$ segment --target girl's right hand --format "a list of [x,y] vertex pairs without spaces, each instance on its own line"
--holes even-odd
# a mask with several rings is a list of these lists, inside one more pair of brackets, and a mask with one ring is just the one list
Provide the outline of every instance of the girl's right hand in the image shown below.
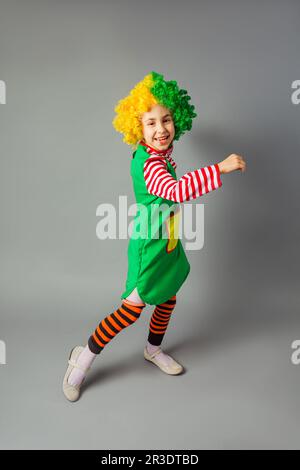
[[235,154],[230,154],[226,159],[219,163],[218,164],[220,171],[221,174],[225,173],[229,173],[234,171],[237,170],[241,170],[243,173],[246,169],[246,164],[242,156]]

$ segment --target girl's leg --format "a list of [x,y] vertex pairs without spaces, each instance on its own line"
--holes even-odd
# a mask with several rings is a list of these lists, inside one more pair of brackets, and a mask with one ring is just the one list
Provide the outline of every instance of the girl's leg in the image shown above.
[[137,321],[145,305],[144,303],[137,303],[123,299],[122,305],[111,314],[103,319],[88,340],[88,345],[91,351],[95,354],[99,354],[108,343],[121,331]]
[[[121,306],[111,314],[107,316],[102,320],[88,340],[88,343],[78,357],[77,364],[81,366],[85,369],[91,366],[92,363],[96,357],[111,340],[121,331],[135,322],[139,317],[146,304],[142,302],[134,302],[131,300],[123,299]],[[86,374],[80,369],[75,366],[68,378],[68,383],[71,385],[80,385]],[[132,294],[130,294],[131,299]]]
[[[136,287],[131,293],[130,295],[126,297],[127,302],[128,301],[131,301],[135,303],[142,304],[144,303],[140,297],[138,293],[138,291]],[[144,305],[146,305],[145,303]]]
[[149,328],[148,340],[150,344],[158,346],[161,345],[163,339],[169,323],[171,315],[175,307],[176,303],[176,295],[175,295],[166,302],[162,304],[156,305],[155,309],[151,317]]
[[[156,305],[155,309],[152,315],[150,320],[148,340],[147,345],[147,350],[149,354],[153,354],[157,349],[159,349],[162,342],[170,320],[171,316],[176,304],[176,294],[166,302],[162,304]],[[160,353],[156,355],[156,359],[161,362],[167,366],[171,365],[173,361],[171,357],[161,351]]]

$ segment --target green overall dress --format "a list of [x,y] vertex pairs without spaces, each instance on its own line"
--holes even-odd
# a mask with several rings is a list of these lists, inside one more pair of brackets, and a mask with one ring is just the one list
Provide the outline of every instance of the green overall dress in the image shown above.
[[[125,298],[137,287],[138,293],[143,302],[152,305],[157,305],[165,302],[176,294],[186,279],[190,271],[190,266],[178,234],[180,211],[180,204],[149,193],[144,177],[144,163],[150,156],[144,145],[139,144],[133,155],[131,162],[131,174],[137,206],[137,212],[134,218],[132,232],[127,251],[128,259],[128,270],[125,290],[121,296],[121,300]],[[177,180],[176,173],[170,162],[166,159],[168,172]]]

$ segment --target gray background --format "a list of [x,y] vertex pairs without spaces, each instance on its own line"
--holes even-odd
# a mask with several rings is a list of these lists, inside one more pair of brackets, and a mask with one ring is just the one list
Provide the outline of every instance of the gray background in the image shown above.
[[[0,366],[1,394],[1,449],[168,449],[299,448],[300,386],[300,366],[291,364],[291,343],[300,337],[299,300],[299,129],[300,107],[291,103],[291,82],[300,79],[299,59],[300,41],[299,32],[300,6],[298,1],[136,1],[0,1],[0,78],[7,84],[7,104],[0,106],[1,149],[1,336],[7,345],[7,364]],[[191,131],[176,143],[173,156],[178,164],[177,176],[207,164],[219,162],[233,152],[244,156],[248,170],[221,176],[224,187],[191,203],[205,203],[205,242],[202,250],[187,253],[191,266],[190,276],[178,294],[177,306],[162,346],[185,367],[185,374],[175,377],[166,375],[142,357],[152,308],[148,304],[138,322],[113,340],[94,363],[78,403],[66,401],[61,388],[70,349],[77,344],[84,344],[101,319],[119,306],[127,271],[127,240],[99,240],[96,236],[96,206],[105,202],[118,206],[119,195],[128,195],[129,204],[135,202],[129,172],[131,150],[113,128],[114,106],[152,69],[174,80],[189,92],[198,114]]]

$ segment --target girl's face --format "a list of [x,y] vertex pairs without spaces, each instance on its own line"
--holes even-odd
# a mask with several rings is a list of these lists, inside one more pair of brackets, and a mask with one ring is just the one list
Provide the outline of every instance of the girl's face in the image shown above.
[[149,145],[157,150],[166,150],[171,144],[174,138],[175,134],[175,129],[173,120],[172,115],[170,110],[158,104],[153,106],[150,111],[143,114],[141,119],[144,141]]

